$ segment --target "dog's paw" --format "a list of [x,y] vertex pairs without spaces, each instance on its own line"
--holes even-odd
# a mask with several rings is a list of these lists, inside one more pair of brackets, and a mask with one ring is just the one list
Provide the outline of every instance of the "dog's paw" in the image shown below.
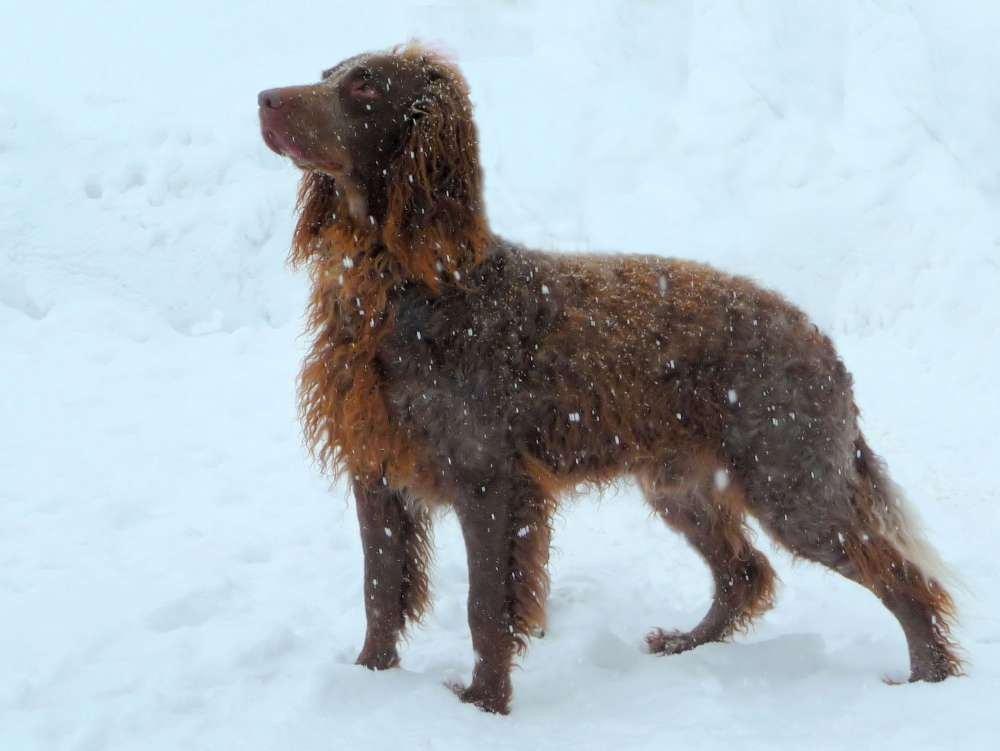
[[650,632],[645,638],[648,651],[652,654],[669,655],[677,654],[692,649],[695,645],[688,633],[677,631],[666,631],[658,628]]
[[398,666],[400,661],[398,654],[395,648],[389,649],[374,649],[364,648],[356,659],[355,663],[370,670],[378,671],[390,669]]
[[509,715],[509,705],[510,697],[506,692],[493,690],[487,687],[478,687],[474,684],[468,687],[456,682],[446,684],[451,691],[463,702],[472,704],[481,710],[490,713],[502,715]]

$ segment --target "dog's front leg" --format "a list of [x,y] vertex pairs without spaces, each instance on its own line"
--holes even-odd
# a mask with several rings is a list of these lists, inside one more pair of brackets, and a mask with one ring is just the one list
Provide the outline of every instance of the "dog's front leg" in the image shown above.
[[476,660],[471,684],[467,687],[455,686],[454,690],[463,701],[469,702],[487,711],[505,714],[509,711],[511,692],[510,670],[516,644],[514,634],[509,587],[511,552],[510,505],[512,499],[495,487],[482,486],[455,505],[466,545],[469,577],[468,618]]
[[364,557],[364,591],[367,626],[365,642],[356,662],[374,671],[395,667],[399,662],[397,643],[408,620],[419,620],[428,602],[427,560],[429,556],[430,526],[428,513],[421,507],[408,507],[402,494],[378,482],[370,483],[355,479],[354,486]]

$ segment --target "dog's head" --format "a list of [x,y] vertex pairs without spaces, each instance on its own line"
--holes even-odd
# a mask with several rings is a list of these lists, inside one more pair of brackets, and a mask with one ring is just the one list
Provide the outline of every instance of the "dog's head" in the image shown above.
[[[466,84],[456,67],[441,56],[418,46],[410,46],[387,53],[354,56],[325,71],[319,83],[265,90],[258,97],[262,135],[268,146],[304,170],[303,203],[316,199],[325,200],[320,217],[304,205],[302,219],[313,236],[334,222],[350,222],[352,232],[377,230],[383,245],[412,263],[420,252],[436,246],[445,250],[428,260],[432,267],[457,264],[461,242],[481,243],[486,231],[482,208],[478,141]],[[451,263],[445,257],[455,253]]]

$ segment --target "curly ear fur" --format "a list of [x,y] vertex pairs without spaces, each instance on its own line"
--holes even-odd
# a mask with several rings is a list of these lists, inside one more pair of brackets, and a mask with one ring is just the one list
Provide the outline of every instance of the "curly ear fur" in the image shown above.
[[298,215],[288,261],[294,268],[298,268],[311,260],[318,253],[323,228],[337,221],[340,200],[339,193],[333,178],[318,172],[306,171],[300,180],[296,207]]
[[482,178],[478,155],[478,139],[466,84],[455,67],[438,56],[418,49],[401,53],[414,58],[427,74],[428,84],[404,118],[410,127],[400,152],[389,169],[388,202],[382,237],[385,246],[412,279],[419,279],[436,291],[443,274],[454,280],[460,279],[462,269],[474,265],[483,259],[489,235],[482,199]]

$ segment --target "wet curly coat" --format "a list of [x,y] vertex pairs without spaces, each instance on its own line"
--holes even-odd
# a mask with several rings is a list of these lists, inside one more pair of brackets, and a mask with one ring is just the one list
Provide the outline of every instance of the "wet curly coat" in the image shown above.
[[264,91],[259,100],[264,140],[303,169],[291,261],[307,268],[313,281],[308,323],[314,339],[300,377],[301,412],[308,444],[326,469],[345,472],[353,483],[365,557],[366,640],[357,662],[375,670],[398,664],[397,643],[408,622],[419,620],[429,604],[430,510],[447,504],[456,511],[466,541],[470,579],[468,614],[477,661],[470,686],[455,688],[461,698],[490,711],[509,711],[511,660],[544,625],[551,519],[560,496],[580,485],[633,477],[663,520],[686,537],[711,568],[716,590],[708,614],[690,633],[654,631],[646,638],[652,652],[675,653],[731,636],[772,605],[775,575],[744,526],[747,512],[793,554],[825,565],[872,590],[898,619],[909,643],[912,680],[939,680],[962,670],[948,631],[955,611],[931,552],[860,431],[850,380],[829,339],[783,298],[748,281],[690,261],[635,255],[569,255],[531,251],[492,234],[485,215],[477,137],[466,85],[453,63],[412,44],[386,53],[356,56],[327,71],[319,84]]

